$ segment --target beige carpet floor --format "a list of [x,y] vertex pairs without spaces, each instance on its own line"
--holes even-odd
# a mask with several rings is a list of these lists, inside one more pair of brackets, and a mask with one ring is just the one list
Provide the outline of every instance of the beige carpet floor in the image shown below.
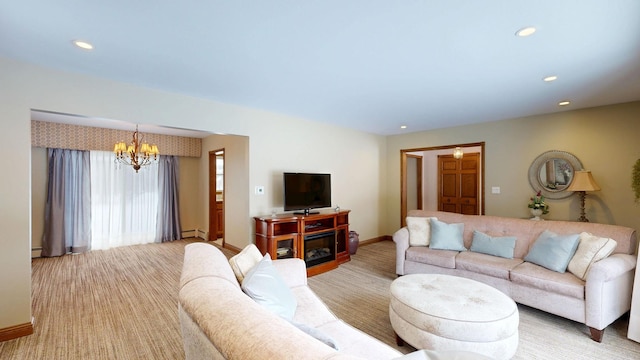
[[[184,359],[177,314],[177,296],[184,246],[191,241],[183,240],[171,243],[134,246],[49,259],[33,259],[33,315],[35,319],[35,333],[30,336],[0,343],[0,359]],[[351,262],[341,265],[338,269],[310,278],[309,284],[337,315],[354,326],[395,347],[394,336],[388,317],[388,288],[394,278],[394,247],[392,242],[381,242],[360,247]],[[590,340],[587,328],[583,325],[529,308],[520,306],[520,343],[515,359],[640,359],[640,345],[626,338],[627,318],[623,317],[607,329],[601,345]],[[399,347],[402,352],[412,351],[409,347]]]

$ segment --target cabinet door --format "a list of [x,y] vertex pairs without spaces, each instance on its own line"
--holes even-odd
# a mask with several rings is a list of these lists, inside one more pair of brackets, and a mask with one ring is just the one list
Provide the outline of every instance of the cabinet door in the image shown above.
[[340,264],[346,262],[350,260],[349,243],[349,230],[348,225],[339,226],[336,230],[336,246],[337,260]]
[[298,256],[299,247],[298,240],[298,236],[294,234],[289,234],[272,238],[272,247],[270,253],[273,260],[278,259],[293,258]]

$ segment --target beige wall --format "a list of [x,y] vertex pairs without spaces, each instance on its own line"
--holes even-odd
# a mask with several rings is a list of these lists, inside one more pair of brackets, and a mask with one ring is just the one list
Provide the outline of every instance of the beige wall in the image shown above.
[[[179,190],[180,212],[181,227],[183,232],[200,229],[200,201],[201,195],[199,191],[199,179],[201,175],[200,162],[200,158],[188,157],[181,157],[179,163]],[[202,155],[206,154],[203,150]]]
[[[0,149],[15,155],[0,159],[3,169],[11,169],[10,176],[0,177],[1,212],[0,225],[3,230],[0,249],[0,329],[31,322],[31,268],[30,263],[32,240],[31,183],[30,110],[36,109],[140,123],[187,128],[215,133],[233,134],[246,137],[248,151],[242,161],[248,164],[248,178],[227,180],[238,183],[237,209],[228,209],[225,225],[229,243],[240,248],[252,241],[251,217],[282,207],[281,178],[283,171],[309,171],[333,173],[333,200],[335,204],[352,210],[351,225],[361,233],[362,240],[385,233],[386,198],[384,194],[386,179],[383,173],[386,168],[385,138],[292,117],[164,92],[77,74],[51,70],[0,57],[0,128]],[[197,221],[185,219],[185,226],[206,229],[205,208],[201,204],[199,209],[190,208]],[[184,196],[204,199],[202,171],[197,177],[199,190]],[[257,185],[265,186],[265,195],[255,195],[252,190]],[[238,227],[237,233],[227,232]]]
[[[351,210],[349,218],[351,228],[359,232],[361,240],[372,238],[384,234],[384,219],[387,209],[386,204],[385,187],[386,179],[383,173],[386,168],[385,141],[383,137],[322,124],[300,121],[284,122],[274,118],[269,118],[255,125],[255,135],[250,137],[251,157],[250,192],[251,215],[270,214],[274,208],[279,212],[283,211],[282,173],[287,171],[302,172],[320,172],[332,174],[332,205]],[[265,186],[265,195],[254,195],[255,185]]]
[[[388,137],[388,188],[390,215],[386,230],[390,233],[400,225],[400,178],[398,169],[400,165],[400,150],[412,148],[485,141],[485,178],[486,214],[517,217],[530,217],[527,206],[529,198],[535,193],[528,181],[528,168],[537,156],[548,150],[563,150],[574,154],[582,163],[586,170],[591,170],[602,191],[588,193],[586,201],[587,216],[591,221],[629,226],[640,230],[640,206],[634,204],[630,183],[632,166],[640,154],[640,149],[637,144],[640,137],[640,127],[637,122],[640,117],[640,102],[617,105],[473,125]],[[568,198],[559,200],[549,200],[550,214],[543,216],[549,219],[576,220],[580,214],[579,196],[575,195]],[[501,195],[491,194],[491,186],[501,186]]]
[[32,256],[36,257],[40,256],[40,252],[42,245],[42,238],[44,231],[44,221],[47,190],[47,153],[46,148],[31,147],[31,176],[32,228],[32,242],[31,246],[32,252]]
[[20,94],[12,89],[12,85],[19,82],[19,76],[0,64],[0,110],[0,148],[6,154],[10,153],[13,155],[0,157],[0,168],[4,169],[0,181],[0,243],[0,329],[31,323],[31,265],[30,261],[31,249],[31,194],[30,169],[31,165],[29,108]]
[[209,225],[209,152],[224,149],[225,155],[224,174],[225,178],[224,189],[224,205],[225,209],[224,228],[224,243],[241,249],[248,243],[251,236],[251,227],[249,203],[249,157],[249,138],[245,136],[221,135],[211,135],[203,140],[203,153],[200,161],[201,175],[199,180],[200,198],[198,205],[200,212],[199,220],[200,228],[210,232]]

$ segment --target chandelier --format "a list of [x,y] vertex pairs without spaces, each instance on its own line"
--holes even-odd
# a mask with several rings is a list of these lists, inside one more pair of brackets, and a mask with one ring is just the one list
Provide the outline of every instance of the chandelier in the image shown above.
[[138,125],[136,125],[136,130],[133,134],[132,142],[128,145],[122,141],[115,144],[114,149],[116,163],[121,163],[127,165],[132,165],[137,174],[139,169],[143,166],[149,165],[153,161],[157,161],[159,153],[158,149],[156,145],[150,145],[146,142],[142,142],[142,136],[138,130]]
[[453,156],[456,159],[461,159],[463,156],[463,149],[462,151],[461,147],[457,147],[454,149]]

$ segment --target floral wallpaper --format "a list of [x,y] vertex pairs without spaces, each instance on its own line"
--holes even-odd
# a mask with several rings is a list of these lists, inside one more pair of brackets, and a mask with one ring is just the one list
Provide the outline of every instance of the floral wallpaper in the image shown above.
[[[112,151],[116,142],[123,141],[127,143],[131,142],[135,127],[130,131],[119,130],[39,121],[31,121],[31,128],[32,146],[37,147],[62,148],[80,150],[95,150]],[[188,157],[201,157],[202,139],[196,138],[146,133],[141,133],[143,136],[142,140],[158,146],[161,155],[174,155]]]

